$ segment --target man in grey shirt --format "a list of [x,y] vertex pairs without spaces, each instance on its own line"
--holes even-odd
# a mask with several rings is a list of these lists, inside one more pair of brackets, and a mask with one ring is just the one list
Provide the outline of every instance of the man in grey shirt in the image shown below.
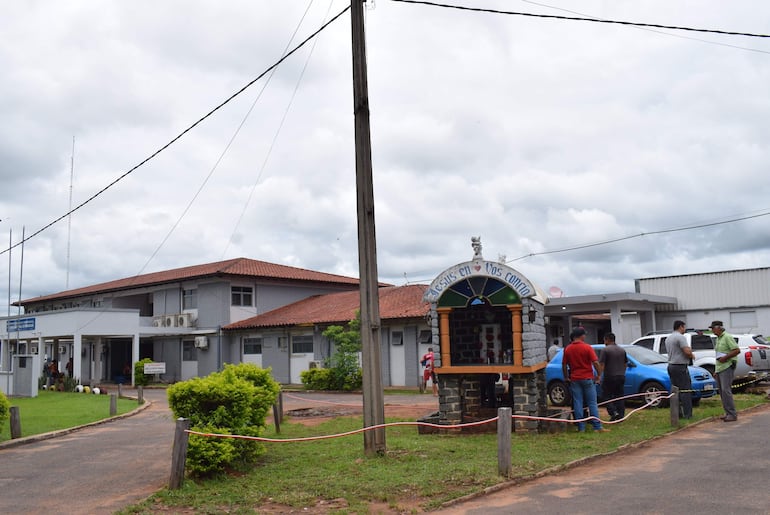
[[627,359],[626,351],[616,344],[616,338],[614,333],[607,333],[604,337],[605,348],[601,352],[599,359],[603,369],[602,390],[603,399],[610,401],[605,405],[611,421],[622,420],[625,416],[624,388]]
[[692,416],[692,400],[690,391],[692,390],[691,379],[688,367],[694,357],[685,337],[686,325],[684,321],[678,320],[674,322],[674,332],[666,338],[665,343],[668,355],[668,373],[670,377],[672,385],[679,388],[680,413],[683,419],[690,419]]

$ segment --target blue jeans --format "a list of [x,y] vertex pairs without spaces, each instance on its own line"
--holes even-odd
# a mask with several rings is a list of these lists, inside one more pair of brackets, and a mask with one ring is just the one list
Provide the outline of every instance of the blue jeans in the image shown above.
[[[602,429],[602,425],[599,419],[596,386],[592,379],[570,381],[570,387],[573,403],[573,411],[575,419],[584,419],[584,406],[588,407],[590,416],[596,418],[590,421],[595,430]],[[578,431],[585,431],[585,422],[578,422]]]

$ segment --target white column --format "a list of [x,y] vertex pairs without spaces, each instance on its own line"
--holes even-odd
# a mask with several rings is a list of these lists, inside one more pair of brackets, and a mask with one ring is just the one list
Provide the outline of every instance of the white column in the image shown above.
[[76,332],[73,336],[72,361],[73,365],[72,374],[73,378],[78,378],[78,382],[81,380],[82,358],[81,359],[82,343],[81,334]]
[[132,349],[131,372],[131,385],[135,387],[135,382],[134,365],[139,359],[139,349],[140,335],[137,333],[133,335]]
[[610,310],[611,326],[611,331],[615,334],[617,339],[622,343],[623,332],[622,323],[621,310],[617,303],[612,303]]

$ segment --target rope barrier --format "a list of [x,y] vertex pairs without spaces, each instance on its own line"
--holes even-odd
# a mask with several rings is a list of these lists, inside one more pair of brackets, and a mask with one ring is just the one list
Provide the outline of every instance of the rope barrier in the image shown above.
[[[203,432],[188,429],[184,431],[191,435],[207,437],[241,439],[273,443],[289,443],[313,441],[344,437],[377,429],[400,426],[417,426],[428,427],[445,430],[450,429],[459,429],[484,425],[496,422],[500,417],[494,417],[485,420],[460,424],[437,424],[425,422],[411,421],[396,422],[374,425],[342,433],[309,437],[291,438],[280,439],[242,435],[223,434]],[[530,420],[574,424],[596,419],[605,424],[614,424],[626,420],[632,415],[642,410],[653,406],[661,399],[670,398],[673,394],[660,394],[638,408],[633,409],[624,417],[616,421],[606,422],[597,417],[588,417],[581,419],[570,419],[524,415],[512,415],[511,419]],[[651,395],[647,394],[637,394],[626,396],[625,398]],[[569,413],[574,413],[571,409]]]
[[[395,422],[375,425],[337,434],[308,437],[279,439],[253,436],[210,433],[191,430],[184,430],[188,434],[206,437],[229,438],[251,440],[272,443],[284,443],[313,441],[344,437],[377,429],[399,426],[416,426],[429,427],[443,430],[467,428],[489,424],[497,421],[500,417],[494,417],[485,420],[460,424],[437,424],[417,421],[411,422]],[[575,418],[571,419],[522,415],[512,415],[512,419],[530,420],[573,424],[587,422],[595,419],[605,424],[615,424],[625,421],[635,414],[643,410],[657,405],[659,401],[673,397],[673,393],[660,391],[632,394],[600,402],[597,406],[604,406],[612,402],[641,397],[650,398],[641,407],[632,409],[623,418],[613,421],[604,421],[600,418],[591,416],[580,419]],[[350,404],[312,399],[312,400],[289,394],[284,394],[288,397],[302,401],[349,407],[361,407],[361,404]],[[732,388],[738,388],[764,380],[759,378],[742,383],[733,384]],[[691,392],[689,393],[702,392],[703,390],[688,389],[690,390],[680,390],[680,393]],[[574,410],[567,411],[574,417]],[[713,390],[718,392],[718,387]]]

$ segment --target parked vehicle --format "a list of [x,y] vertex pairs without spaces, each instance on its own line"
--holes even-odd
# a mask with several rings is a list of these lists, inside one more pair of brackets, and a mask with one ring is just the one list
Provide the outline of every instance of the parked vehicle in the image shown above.
[[[693,352],[694,356],[693,365],[701,367],[707,370],[713,377],[715,369],[715,353],[714,349],[717,336],[709,334],[704,334],[699,331],[688,331],[683,334]],[[667,357],[667,350],[665,344],[666,338],[671,333],[670,331],[665,334],[659,333],[653,334],[639,338],[631,343],[631,345],[637,345],[654,351]]]
[[[671,384],[667,369],[667,358],[658,353],[644,347],[636,345],[621,345],[626,351],[629,363],[626,372],[624,388],[624,395],[644,393],[644,401],[649,402],[657,397],[662,392],[670,392]],[[563,351],[560,351],[546,367],[546,381],[548,396],[551,403],[557,406],[571,405],[571,397],[562,373],[562,363]],[[692,395],[693,405],[697,406],[702,398],[711,397],[717,393],[716,382],[708,371],[703,368],[695,366],[688,367],[694,391]],[[604,345],[592,345],[598,357],[605,347]],[[659,400],[654,406],[668,406],[668,399]],[[599,386],[599,395],[601,391]]]
[[[741,350],[737,362],[735,373],[734,384],[745,386],[747,382],[770,375],[770,357],[762,358],[758,352],[755,358],[751,351],[753,347],[759,348],[768,343],[761,335],[747,334],[733,335]],[[714,377],[716,359],[714,348],[716,341],[716,336],[712,334],[705,334],[700,330],[689,330],[683,334],[694,353],[693,365],[705,368]],[[639,345],[667,356],[667,350],[665,344],[666,339],[670,332],[663,334],[657,332],[634,340],[631,345]],[[769,349],[770,345],[766,345]]]
[[770,377],[770,345],[765,337],[760,334],[734,334],[732,335],[741,349],[741,354],[739,357],[739,365],[743,360],[751,369],[749,378],[756,380],[763,380]]

